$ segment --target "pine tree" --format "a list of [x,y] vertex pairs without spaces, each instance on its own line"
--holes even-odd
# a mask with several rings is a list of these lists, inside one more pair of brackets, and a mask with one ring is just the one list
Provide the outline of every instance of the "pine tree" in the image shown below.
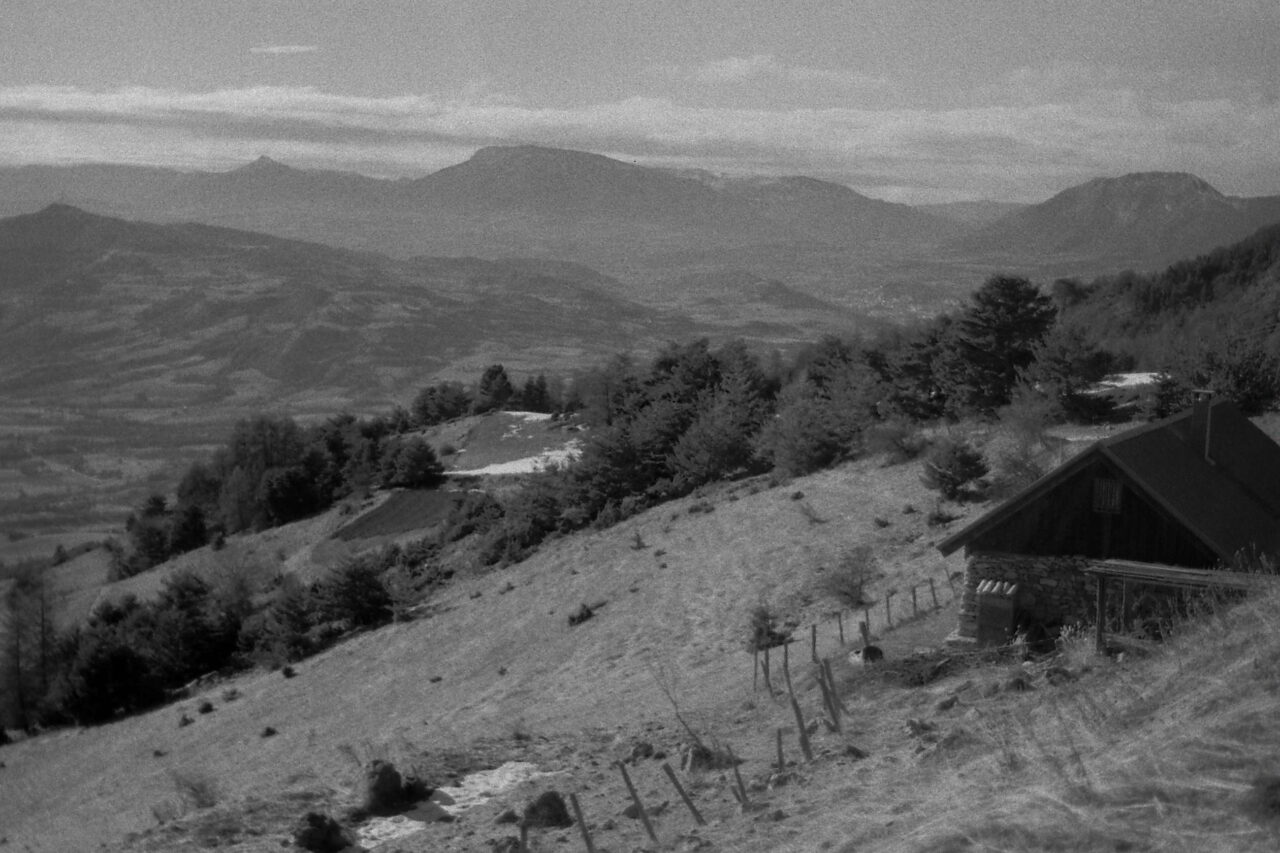
[[503,408],[516,392],[502,364],[495,364],[486,368],[480,379],[472,406],[472,412],[481,413],[497,410]]
[[948,400],[948,408],[951,414],[975,413],[988,416],[1008,403],[1019,372],[1033,361],[1035,349],[1053,325],[1056,315],[1052,300],[1024,278],[998,275],[990,278],[974,295],[970,304],[959,317],[942,359],[940,380]]

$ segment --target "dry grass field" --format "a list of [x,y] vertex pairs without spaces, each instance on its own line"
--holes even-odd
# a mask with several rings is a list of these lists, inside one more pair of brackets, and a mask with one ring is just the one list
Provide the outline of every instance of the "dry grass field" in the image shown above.
[[[577,793],[598,850],[909,851],[1274,850],[1280,841],[1280,738],[1280,622],[1274,597],[1213,611],[1163,646],[1128,651],[1122,659],[1096,659],[1087,641],[1068,642],[1056,661],[1032,663],[942,651],[914,659],[917,650],[938,648],[955,623],[947,577],[963,565],[941,559],[932,545],[956,525],[929,526],[934,497],[918,481],[918,466],[867,459],[776,487],[760,479],[730,484],[650,510],[613,529],[554,540],[521,565],[456,580],[417,619],[358,636],[298,665],[296,678],[260,671],[218,683],[170,707],[96,728],[55,732],[0,748],[0,833],[12,850],[280,850],[298,816],[315,807],[339,815],[359,800],[362,763],[383,756],[442,785],[513,760],[529,762],[546,775],[502,789],[449,823],[403,821],[379,851],[483,851],[515,830],[494,820],[547,788]],[[743,650],[748,612],[761,602],[801,625],[789,654],[792,678],[805,721],[816,724],[823,708],[809,656],[808,625],[817,622],[819,655],[830,657],[847,713],[840,733],[816,726],[811,761],[802,759],[790,704],[752,685],[752,657]],[[873,631],[887,656],[881,669],[852,667],[840,638],[819,584],[851,548],[870,545],[883,575],[871,585]],[[653,758],[640,758],[628,769],[653,817],[657,844],[623,811],[630,799],[614,763],[646,741],[673,763],[688,735],[676,713],[703,739],[735,751],[751,804],[744,810],[732,795],[732,771],[700,770],[679,774],[707,823],[697,826]],[[254,546],[301,572],[322,536],[346,520],[332,517]],[[584,850],[577,828],[532,832],[533,850]],[[911,620],[907,589],[933,577],[942,610],[921,597],[921,615]],[[782,773],[772,766],[780,728],[788,764]],[[566,618],[586,603],[594,617],[572,628]],[[882,601],[893,589],[893,626],[885,625]]]

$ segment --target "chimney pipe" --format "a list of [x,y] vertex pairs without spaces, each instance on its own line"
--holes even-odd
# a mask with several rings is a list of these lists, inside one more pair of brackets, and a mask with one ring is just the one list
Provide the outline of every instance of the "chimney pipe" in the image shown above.
[[1212,390],[1198,389],[1192,392],[1193,398],[1193,406],[1191,422],[1191,440],[1200,446],[1203,457],[1208,464],[1214,464],[1210,454],[1212,423]]

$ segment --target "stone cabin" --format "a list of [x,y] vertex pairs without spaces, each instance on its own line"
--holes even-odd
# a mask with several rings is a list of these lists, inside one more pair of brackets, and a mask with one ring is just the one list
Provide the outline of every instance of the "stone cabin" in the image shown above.
[[1006,641],[1017,628],[1053,630],[1064,624],[1095,621],[1095,612],[1105,612],[1106,576],[1123,580],[1118,616],[1127,627],[1135,603],[1154,590],[1169,590],[1175,577],[1206,576],[1206,570],[1232,566],[1242,554],[1280,554],[1280,447],[1228,402],[1202,395],[1191,410],[1103,439],[937,545],[944,556],[964,547],[968,562],[956,641],[996,644]]

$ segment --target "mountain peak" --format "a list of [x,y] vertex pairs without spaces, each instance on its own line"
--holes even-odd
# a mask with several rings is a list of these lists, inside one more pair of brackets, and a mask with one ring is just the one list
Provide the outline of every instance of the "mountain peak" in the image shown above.
[[1205,195],[1213,197],[1223,197],[1219,191],[1207,182],[1193,174],[1184,172],[1136,172],[1114,177],[1098,178],[1064,192],[1081,191],[1106,191],[1131,194],[1160,192],[1172,195]]
[[239,174],[284,174],[296,171],[291,167],[262,154],[255,160],[232,171]]
[[1159,266],[1240,238],[1251,230],[1249,219],[1238,202],[1228,198],[1201,178],[1185,172],[1139,172],[1097,179],[1066,189],[1042,203],[1008,215],[958,244],[963,250],[1020,254],[1028,257],[1063,256],[1121,261],[1131,265]]
[[508,169],[553,170],[611,169],[617,171],[629,171],[638,168],[632,164],[589,152],[532,145],[516,145],[512,146],[489,146],[480,149],[463,165],[469,167],[495,167]]
[[47,219],[60,218],[90,218],[95,216],[76,206],[61,202],[56,202],[48,205],[34,214],[34,216]]

